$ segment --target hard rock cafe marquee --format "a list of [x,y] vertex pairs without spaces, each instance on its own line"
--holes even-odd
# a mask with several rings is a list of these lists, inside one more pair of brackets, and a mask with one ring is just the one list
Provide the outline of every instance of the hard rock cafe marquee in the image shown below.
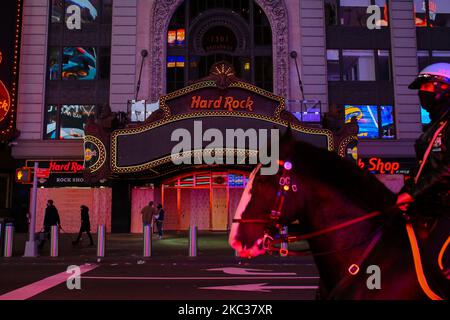
[[[202,121],[203,130],[211,128],[219,129],[225,137],[225,129],[279,129],[282,133],[290,123],[294,136],[298,139],[346,156],[348,147],[356,141],[357,129],[349,128],[338,136],[327,130],[304,126],[286,109],[284,98],[275,95],[236,78],[231,67],[226,64],[216,64],[212,69],[210,76],[180,90],[161,97],[159,102],[160,108],[149,117],[144,123],[109,132],[96,122],[88,124],[84,143],[86,176],[92,182],[109,179],[128,183],[132,189],[131,198],[131,232],[141,232],[140,210],[150,200],[161,201],[166,210],[165,228],[175,230],[187,229],[190,224],[195,224],[202,230],[225,230],[229,228],[230,221],[246,183],[251,166],[246,164],[220,165],[192,164],[175,165],[171,158],[171,151],[178,141],[171,141],[172,132],[177,129],[187,129],[194,137],[194,121]],[[249,156],[258,152],[247,146],[244,148],[231,150],[237,155]],[[203,150],[195,149],[183,155],[193,159],[199,156]],[[205,149],[210,142],[204,142],[201,149]],[[144,187],[151,183],[153,187]]]

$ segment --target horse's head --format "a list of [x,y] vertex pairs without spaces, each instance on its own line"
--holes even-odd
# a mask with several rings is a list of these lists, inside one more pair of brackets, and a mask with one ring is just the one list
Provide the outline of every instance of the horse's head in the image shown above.
[[300,182],[296,176],[295,172],[295,168],[289,160],[289,155],[293,153],[290,144],[290,137],[285,135],[281,143],[280,152],[279,169],[277,175],[261,175],[261,164],[256,167],[250,175],[248,183],[244,191],[236,211],[229,239],[229,243],[238,253],[242,257],[251,258],[265,253],[267,249],[266,243],[267,237],[275,236],[279,230],[280,226],[287,225],[297,219],[297,214],[301,209],[300,190]]

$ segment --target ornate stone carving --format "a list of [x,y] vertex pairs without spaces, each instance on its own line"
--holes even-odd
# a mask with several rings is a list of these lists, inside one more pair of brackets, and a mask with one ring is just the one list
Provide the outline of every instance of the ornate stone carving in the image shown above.
[[223,61],[214,64],[211,68],[209,76],[198,80],[198,82],[201,82],[210,80],[215,82],[218,88],[223,89],[227,88],[234,82],[243,81],[236,77],[234,68],[230,63]]
[[[152,22],[150,28],[152,37],[151,42],[150,54],[151,62],[150,97],[152,101],[157,101],[166,91],[166,41],[168,26],[171,18],[178,7],[185,0],[154,0],[151,14],[152,16]],[[289,60],[288,15],[284,0],[254,0],[260,6],[267,16],[272,27],[273,43],[274,81],[274,93],[280,96],[287,97],[289,85]]]
[[[210,28],[216,26],[224,26],[230,29],[236,37],[237,43],[237,47],[232,55],[243,55],[250,54],[247,52],[250,41],[248,26],[246,22],[242,17],[230,10],[210,10],[207,14],[203,14],[192,21],[191,26],[191,33],[190,46],[195,54],[206,54],[202,43],[203,37]],[[222,53],[230,53],[224,51]],[[220,50],[216,51],[220,53]]]

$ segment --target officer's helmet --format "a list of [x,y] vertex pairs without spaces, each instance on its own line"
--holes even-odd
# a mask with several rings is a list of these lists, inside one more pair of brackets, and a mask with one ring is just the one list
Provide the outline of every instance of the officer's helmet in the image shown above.
[[450,91],[450,63],[437,63],[428,66],[421,71],[419,75],[415,80],[409,87],[411,89],[418,89],[418,90],[436,93],[441,93]]

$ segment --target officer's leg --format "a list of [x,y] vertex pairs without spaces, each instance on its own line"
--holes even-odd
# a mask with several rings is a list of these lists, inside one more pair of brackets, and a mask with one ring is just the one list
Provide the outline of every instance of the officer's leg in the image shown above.
[[[450,216],[443,215],[438,218],[434,227],[427,241],[427,251],[428,249],[427,258],[432,270],[439,275],[439,277],[443,280],[436,284],[442,290],[441,293],[446,295],[447,299],[450,295],[450,246],[445,249],[444,246],[450,235]],[[446,252],[443,252],[444,248]]]

